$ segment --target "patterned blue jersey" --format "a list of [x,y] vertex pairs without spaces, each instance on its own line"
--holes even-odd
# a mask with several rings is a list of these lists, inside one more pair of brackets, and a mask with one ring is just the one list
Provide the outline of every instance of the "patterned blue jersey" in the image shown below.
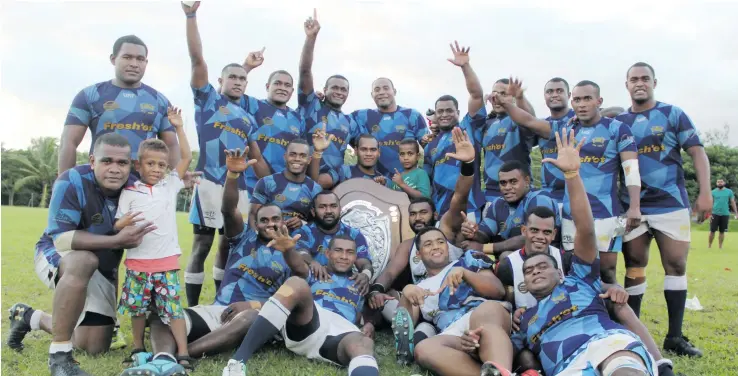
[[147,139],[154,138],[162,132],[174,130],[167,117],[167,109],[171,104],[165,96],[149,86],[144,84],[135,89],[121,88],[113,85],[112,81],[105,81],[87,87],[78,93],[74,98],[66,119],[65,125],[76,125],[89,127],[91,134],[91,141],[90,154],[92,154],[97,137],[107,133],[115,132],[124,136],[128,139],[132,152],[132,159],[138,159],[138,148],[141,142]]
[[[603,117],[598,124],[591,126],[584,126],[579,123],[572,125],[578,142],[586,136],[586,142],[580,152],[581,165],[580,172],[595,220],[619,216],[623,210],[618,195],[617,181],[621,167],[620,153],[627,151],[638,152],[629,126],[617,120]],[[568,192],[566,192],[563,203],[563,217],[571,220]],[[554,122],[551,137],[555,140],[554,132],[560,133],[560,124]]]
[[[521,226],[525,224],[526,214],[530,209],[540,206],[549,208],[553,213],[558,214],[558,204],[547,193],[541,190],[530,191],[516,204],[510,204],[501,197],[495,199],[487,209],[484,218],[480,224],[478,230],[487,235],[490,239],[494,239],[497,235],[503,239],[509,239],[516,236],[521,235]],[[560,219],[557,214],[555,217],[556,228],[560,227]]]
[[[224,186],[227,172],[225,161],[225,150],[238,149],[244,150],[248,143],[248,139],[256,131],[256,122],[253,116],[245,111],[240,105],[219,94],[210,83],[201,88],[192,88],[195,105],[195,119],[200,151],[196,171],[203,171],[205,179]],[[239,179],[239,190],[246,190],[246,178],[243,174]]]
[[[642,184],[641,197],[641,210],[643,214],[662,214],[690,207],[685,186],[683,163],[680,152],[694,146],[702,146],[695,127],[689,117],[678,107],[663,103],[657,102],[655,107],[648,111],[634,114],[631,110],[615,117],[629,126],[638,148],[638,158]],[[626,190],[621,190],[621,198],[627,207],[629,201],[629,197]],[[621,175],[621,186],[625,186],[623,178]]]
[[274,204],[281,208],[284,219],[292,217],[298,217],[303,220],[307,220],[309,213],[310,204],[315,196],[322,191],[322,187],[307,176],[302,183],[296,183],[288,180],[283,172],[267,176],[259,180],[251,197],[251,204],[261,204],[259,205]]
[[344,154],[351,140],[359,136],[359,132],[358,127],[352,116],[333,109],[319,100],[314,91],[307,95],[300,93],[298,96],[299,110],[302,117],[305,121],[307,132],[306,137],[310,145],[313,146],[312,135],[317,129],[321,129],[325,125],[327,133],[332,141],[322,156],[320,168],[321,173],[336,170],[344,164]]
[[[432,185],[432,199],[440,216],[449,210],[450,203],[460,172],[461,162],[455,159],[446,157],[446,153],[452,153],[456,151],[452,136],[452,131],[440,130],[439,134],[424,148],[424,169],[431,179]],[[483,106],[474,116],[467,114],[458,125],[462,130],[466,131],[470,138],[474,137],[474,132],[486,122],[486,110]],[[467,212],[474,212],[484,206],[484,196],[481,190],[481,183],[479,174],[474,174],[474,182],[469,194]],[[475,147],[478,156],[479,148]],[[478,165],[474,171],[479,171]]]
[[265,243],[260,240],[255,230],[244,224],[244,229],[239,235],[228,239],[230,249],[225,268],[225,273],[220,288],[217,292],[214,304],[219,305],[227,305],[238,302],[251,301],[266,302],[291,275],[291,271],[285,260],[282,252],[267,247]]
[[366,239],[360,231],[339,221],[337,232],[330,234],[323,232],[313,221],[296,230],[292,235],[300,234],[301,236],[296,245],[296,250],[307,252],[317,261],[322,265],[328,265],[328,260],[326,253],[329,248],[330,241],[336,236],[347,236],[355,240],[357,259],[366,259],[371,260]]
[[343,317],[351,323],[357,324],[359,320],[359,315],[363,308],[364,298],[355,287],[355,281],[348,279],[352,274],[333,273],[328,281],[322,282],[316,279],[310,271],[307,281],[308,285],[310,285],[314,300],[318,305],[327,310],[335,313]]
[[[305,138],[305,124],[303,119],[297,111],[290,109],[279,109],[265,100],[260,100],[244,95],[241,99],[240,104],[248,113],[254,116],[257,126],[256,130],[249,138],[249,142],[254,141],[258,144],[264,160],[273,173],[280,173],[286,168],[286,162],[284,156],[289,142],[298,138]],[[258,179],[253,168],[247,169],[245,173],[250,195]]]
[[[47,218],[47,226],[35,248],[35,255],[42,254],[51,266],[58,268],[61,258],[54,244],[61,235],[70,231],[83,230],[96,235],[114,235],[114,226],[119,197],[106,197],[100,189],[90,165],[80,165],[66,171],[59,176],[53,185]],[[98,270],[108,279],[113,279],[116,275],[116,270],[122,257],[123,250],[99,250],[95,252],[99,260]],[[130,177],[126,185],[133,184],[134,179]]]
[[563,282],[556,287],[549,296],[539,301],[537,305],[526,310],[521,318],[520,331],[514,333],[511,339],[516,349],[528,348],[537,354],[547,375],[554,375],[559,373],[565,361],[591,338],[608,330],[624,328],[610,319],[603,300],[598,296],[601,292],[600,270],[599,259],[595,260],[593,264],[588,264],[573,255],[571,269]]
[[[541,163],[541,177],[542,189],[559,202],[562,202],[565,194],[565,179],[562,171],[550,163]],[[556,159],[558,155],[557,147],[554,134],[551,138],[547,139],[542,137],[538,137],[538,145],[543,159],[548,158]],[[555,118],[549,117],[545,119],[551,124],[551,128],[560,130],[566,127],[571,118],[575,116],[575,113],[571,108],[567,114],[560,118]]]
[[399,159],[399,143],[408,137],[419,141],[425,134],[429,133],[425,119],[419,112],[413,109],[398,106],[396,112],[386,113],[373,109],[357,110],[352,115],[362,133],[368,133],[374,136],[378,141],[381,152],[377,167],[381,174],[394,174],[394,170],[405,171]]
[[[379,173],[376,167],[375,168],[374,174],[367,174],[360,169],[358,165],[342,165],[337,169],[328,171],[328,173],[331,177],[335,186],[347,180],[355,178],[360,178],[373,179],[380,176],[385,176],[386,179],[388,176]],[[391,181],[391,178],[387,178],[388,182]]]
[[507,161],[515,160],[520,161],[530,168],[531,161],[530,154],[535,138],[531,131],[514,123],[508,115],[504,114],[486,120],[482,128],[475,133],[475,143],[482,145],[484,152],[484,163],[485,195],[486,201],[490,201],[494,198],[501,196],[499,186],[499,179],[498,175],[500,167]]

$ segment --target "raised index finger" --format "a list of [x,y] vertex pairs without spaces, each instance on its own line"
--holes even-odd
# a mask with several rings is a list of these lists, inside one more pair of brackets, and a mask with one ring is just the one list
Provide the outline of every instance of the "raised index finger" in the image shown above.
[[317,18],[317,10],[318,9],[314,8],[313,13],[313,20],[317,20],[318,16]]

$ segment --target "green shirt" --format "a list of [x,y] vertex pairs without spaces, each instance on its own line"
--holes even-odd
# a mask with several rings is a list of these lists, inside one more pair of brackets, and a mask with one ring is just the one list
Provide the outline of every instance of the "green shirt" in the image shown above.
[[712,194],[714,202],[712,214],[717,215],[730,215],[729,204],[730,200],[734,198],[734,193],[731,189],[725,188],[722,189],[716,188],[712,190]]
[[[422,169],[416,167],[409,171],[405,171],[401,173],[404,183],[410,187],[419,191],[424,196],[430,198],[430,191],[431,191],[429,178],[426,172]],[[399,191],[404,191],[396,184],[390,180],[389,184],[389,188]]]

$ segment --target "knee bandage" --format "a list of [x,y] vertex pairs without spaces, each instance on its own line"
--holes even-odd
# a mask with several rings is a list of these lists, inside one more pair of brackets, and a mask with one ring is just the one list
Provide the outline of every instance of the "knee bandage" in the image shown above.
[[633,357],[627,356],[621,356],[611,360],[603,370],[602,375],[605,376],[610,376],[614,374],[618,370],[629,370],[641,372],[642,375],[646,376],[650,374],[650,373],[643,364]]
[[626,268],[626,278],[631,279],[642,278],[646,276],[645,268],[641,267],[630,267]]
[[641,180],[640,176],[638,160],[636,159],[630,159],[622,162],[622,169],[624,173],[624,179],[627,186],[641,186]]

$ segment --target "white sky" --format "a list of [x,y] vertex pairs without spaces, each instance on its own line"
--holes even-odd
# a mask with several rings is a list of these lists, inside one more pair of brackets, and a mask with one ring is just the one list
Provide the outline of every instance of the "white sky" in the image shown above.
[[[730,144],[738,146],[738,120],[734,119],[738,103],[738,23],[738,4],[734,1],[652,3],[623,1],[434,1],[207,1],[200,6],[198,17],[211,82],[215,83],[221,67],[230,62],[242,62],[247,52],[266,46],[265,64],[250,75],[247,93],[262,98],[267,75],[275,69],[285,69],[296,75],[299,56],[304,39],[303,22],[317,6],[322,27],[315,52],[314,74],[320,86],[329,75],[337,72],[350,78],[352,91],[344,110],[374,107],[369,93],[372,80],[380,75],[392,78],[398,91],[398,104],[425,112],[441,94],[453,94],[464,104],[467,97],[461,70],[446,61],[451,54],[447,44],[455,39],[471,48],[472,63],[488,93],[495,79],[512,75],[521,76],[539,118],[549,115],[543,100],[543,85],[550,77],[562,76],[572,84],[587,78],[600,84],[606,105],[628,106],[629,98],[624,86],[626,68],[641,59],[654,65],[659,83],[656,92],[657,99],[683,107],[701,131],[732,125]],[[160,91],[191,116],[193,104],[189,87],[190,67],[185,38],[185,17],[178,2],[1,2],[0,62],[0,105],[2,109],[2,141],[6,147],[19,148],[26,147],[32,137],[60,135],[72,97],[85,86],[114,77],[109,58],[115,38],[135,33],[149,45],[149,63],[144,82]],[[188,120],[190,143],[196,147],[195,125]],[[89,134],[79,149],[89,148]],[[296,94],[289,105],[296,106]]]

